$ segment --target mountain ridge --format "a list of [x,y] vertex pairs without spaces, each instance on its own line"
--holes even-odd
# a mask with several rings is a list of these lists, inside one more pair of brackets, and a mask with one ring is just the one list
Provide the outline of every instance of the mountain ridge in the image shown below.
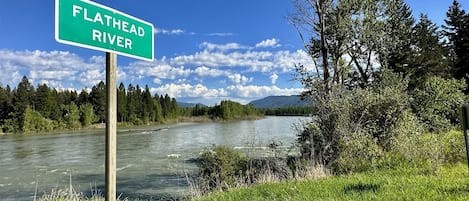
[[308,101],[304,100],[303,101],[299,95],[292,95],[290,96],[269,96],[256,100],[250,102],[249,104],[251,104],[256,108],[272,108],[291,107],[300,107],[309,106],[310,104]]

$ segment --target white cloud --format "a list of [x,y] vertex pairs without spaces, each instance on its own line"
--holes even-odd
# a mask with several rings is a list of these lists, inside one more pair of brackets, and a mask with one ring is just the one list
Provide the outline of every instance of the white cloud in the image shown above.
[[170,83],[172,84],[166,84],[162,86],[155,88],[151,88],[151,92],[153,93],[162,94],[167,94],[172,97],[226,97],[227,95],[226,91],[223,89],[210,89],[205,86],[201,84],[194,85],[186,84],[174,84]]
[[95,70],[90,70],[82,72],[78,75],[78,81],[85,86],[91,87],[95,85],[101,81],[105,80],[105,74],[104,70],[102,71],[101,71],[97,69],[93,69]]
[[236,67],[247,68],[248,71],[253,72],[271,72],[275,70],[279,70],[282,72],[290,72],[295,70],[295,64],[300,63],[306,65],[312,65],[311,58],[302,50],[298,50],[294,52],[287,51],[278,51],[274,52],[266,51],[246,51],[242,52],[238,51],[228,53],[222,52],[213,52],[206,49],[205,50],[191,55],[185,55],[179,56],[169,59],[169,63],[172,65],[204,66],[217,68],[222,67]]
[[180,35],[185,33],[185,31],[181,29],[174,29],[170,30],[158,28],[154,28],[154,32],[155,34],[172,35]]
[[[0,83],[12,86],[16,86],[20,80],[16,78],[26,75],[31,79],[33,85],[39,84],[36,81],[43,83],[49,83],[51,87],[62,87],[63,83],[67,83],[67,85],[73,85],[76,80],[75,78],[87,71],[95,69],[102,69],[104,66],[104,61],[103,57],[95,56],[86,61],[79,56],[70,52],[60,51],[49,51],[51,52],[37,50],[33,51],[26,50],[22,51],[0,50],[0,74],[5,75],[13,75],[11,76],[0,76]],[[79,83],[86,85],[96,82],[88,79],[85,81]],[[90,76],[83,76],[86,77],[90,78]],[[82,86],[76,86],[80,88]]]
[[158,78],[154,78],[153,81],[153,83],[157,84],[161,84],[162,82],[162,80]]
[[227,76],[231,74],[227,71],[220,70],[215,68],[209,68],[205,66],[199,66],[201,67],[197,67],[194,71],[195,74],[202,77],[212,77]]
[[260,42],[255,45],[256,48],[274,47],[273,48],[279,47],[282,45],[278,44],[279,40],[275,38],[271,38],[273,39],[267,39]]
[[216,50],[224,52],[225,51],[230,50],[245,49],[249,49],[249,47],[241,45],[242,44],[236,43],[216,44],[215,44],[207,42],[203,42],[201,45],[200,43],[200,47],[207,51],[212,51]]
[[259,98],[268,96],[273,95],[297,95],[301,93],[303,89],[301,88],[280,88],[276,86],[261,86],[251,85],[247,86],[239,85],[232,85],[226,88],[209,88],[201,84],[192,85],[188,84],[166,84],[156,88],[151,88],[151,93],[163,94],[167,94],[172,97],[175,97],[182,100],[200,100],[202,99],[208,103],[213,104],[219,103],[221,100],[226,99],[237,101],[243,104],[246,104],[251,101]]
[[252,81],[253,79],[240,74],[232,74],[227,77],[235,84],[240,84],[244,85]]
[[155,60],[154,62],[150,62],[140,61],[131,63],[128,67],[123,67],[127,69],[129,74],[135,77],[143,78],[144,77],[151,77],[161,79],[175,79],[189,76],[192,71],[188,68],[183,67],[185,66],[174,67],[166,63],[163,58],[163,60]]
[[272,84],[276,84],[276,82],[279,77],[276,73],[274,73],[270,76],[271,82]]

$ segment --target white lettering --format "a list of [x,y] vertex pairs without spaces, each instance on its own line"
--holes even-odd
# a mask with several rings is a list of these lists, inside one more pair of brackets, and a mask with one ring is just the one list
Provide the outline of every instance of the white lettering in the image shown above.
[[124,45],[123,43],[124,39],[122,36],[121,36],[117,36],[117,46],[122,47],[123,49]]
[[103,16],[106,18],[106,24],[108,27],[112,24],[111,23],[112,16],[106,15]]
[[132,49],[132,40],[131,40],[127,38],[125,38],[125,48],[128,49]]
[[93,29],[92,32],[92,39],[93,41],[98,40],[96,41],[101,42],[101,37],[102,33],[98,30]]
[[145,35],[145,31],[142,27],[138,27],[138,36],[143,37]]
[[120,30],[121,28],[121,21],[119,19],[113,18],[113,28],[118,29]]
[[95,41],[102,43],[107,43],[111,45],[114,45],[119,47],[128,49],[132,49],[132,41],[131,39],[120,36],[102,31],[95,29],[93,29],[92,32],[92,40]]
[[82,7],[75,5],[73,5],[73,12],[72,12],[74,17],[76,17],[76,14],[80,13],[82,9]]
[[137,35],[137,31],[135,25],[132,25],[130,29],[129,33],[133,33],[133,34]]
[[127,32],[129,32],[128,28],[127,30],[129,24],[127,23],[129,22],[123,21],[122,22],[122,31]]
[[107,33],[107,36],[109,40],[109,42],[111,45],[115,45],[114,44],[116,38],[116,35],[112,35],[109,33]]
[[104,25],[103,20],[100,13],[98,11],[95,16],[94,20],[95,24],[96,22],[100,22],[103,26]]
[[92,20],[88,15],[88,12],[86,8],[84,8],[84,20],[88,21],[93,22],[93,18]]

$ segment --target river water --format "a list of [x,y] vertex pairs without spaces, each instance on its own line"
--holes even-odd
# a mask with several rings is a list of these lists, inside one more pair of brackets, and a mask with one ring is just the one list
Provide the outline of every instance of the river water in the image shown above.
[[[268,117],[258,120],[240,121],[221,123],[180,123],[169,125],[138,128],[129,130],[118,130],[117,137],[118,142],[117,155],[117,191],[122,197],[148,199],[154,199],[168,197],[178,197],[188,192],[187,174],[196,172],[197,166],[193,161],[202,151],[215,145],[226,145],[234,147],[253,147],[266,146],[273,141],[280,142],[284,146],[291,146],[294,142],[296,132],[292,124],[303,122],[308,119],[303,117]],[[73,132],[66,132],[50,134],[20,135],[12,135],[0,136],[0,200],[33,200],[35,193],[40,197],[46,192],[50,193],[52,189],[68,189],[71,183],[75,191],[90,194],[94,192],[101,192],[104,188],[104,129]]]

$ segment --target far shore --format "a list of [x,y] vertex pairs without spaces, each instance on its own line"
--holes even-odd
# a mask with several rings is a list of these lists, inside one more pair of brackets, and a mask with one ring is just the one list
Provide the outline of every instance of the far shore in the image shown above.
[[[137,125],[131,124],[127,122],[122,123],[118,122],[117,125],[118,131],[124,129],[132,130],[140,127],[149,126],[162,126],[169,125],[177,123],[186,122],[199,123],[222,122],[238,121],[247,120],[256,120],[261,119],[266,117],[264,116],[250,116],[245,118],[229,120],[218,119],[214,119],[207,116],[197,116],[195,117],[180,117],[174,120],[169,120],[162,123],[158,122],[153,122],[141,125]],[[96,123],[86,127],[75,129],[58,129],[49,131],[31,132],[6,133],[0,132],[0,136],[20,134],[21,135],[46,134],[50,134],[59,133],[66,131],[75,132],[90,130],[101,129],[105,129],[106,125],[105,123]]]

